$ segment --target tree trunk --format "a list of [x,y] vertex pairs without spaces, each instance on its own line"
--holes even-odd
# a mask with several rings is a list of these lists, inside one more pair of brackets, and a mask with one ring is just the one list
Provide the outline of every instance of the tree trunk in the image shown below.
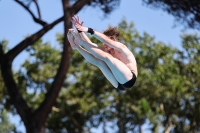
[[139,133],[143,133],[142,126],[142,124],[139,124]]
[[26,132],[29,133],[45,133],[45,128],[44,124],[39,124],[38,121],[29,121],[31,122],[27,124],[29,125],[24,126],[26,127]]

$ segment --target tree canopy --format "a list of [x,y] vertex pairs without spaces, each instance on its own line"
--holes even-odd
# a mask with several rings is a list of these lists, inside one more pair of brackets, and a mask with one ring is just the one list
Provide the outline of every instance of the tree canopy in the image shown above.
[[143,2],[148,6],[157,9],[161,9],[174,16],[175,20],[182,25],[183,25],[188,28],[191,28],[200,30],[200,1],[196,0],[143,0]]
[[[46,122],[46,132],[68,132],[72,133],[87,132],[92,132],[93,128],[103,125],[102,130],[107,133],[109,127],[113,132],[116,131],[121,133],[128,132],[138,132],[142,133],[142,126],[148,124],[151,132],[160,132],[160,127],[166,132],[188,132],[199,131],[199,117],[198,112],[199,104],[199,80],[199,69],[198,64],[199,60],[198,56],[199,52],[199,39],[198,35],[182,35],[182,45],[184,50],[181,51],[169,45],[157,41],[147,33],[141,35],[135,28],[133,23],[128,24],[124,19],[118,26],[122,37],[121,41],[133,52],[137,60],[139,71],[139,75],[135,86],[126,92],[121,94],[116,91],[106,79],[98,68],[88,63],[77,51],[73,51],[70,60],[70,65],[67,76],[54,106]],[[15,73],[16,77],[16,81],[21,89],[22,94],[27,102],[33,109],[38,108],[44,98],[47,91],[51,84],[61,57],[60,53],[62,46],[64,36],[61,34],[57,34],[57,41],[61,44],[57,48],[41,40],[37,41],[34,45],[27,48],[26,50],[30,55],[22,65],[21,69]],[[92,41],[101,45],[96,39],[91,38]]]

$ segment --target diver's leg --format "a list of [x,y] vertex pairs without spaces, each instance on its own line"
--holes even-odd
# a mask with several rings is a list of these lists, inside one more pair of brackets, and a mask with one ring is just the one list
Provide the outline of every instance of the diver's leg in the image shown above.
[[99,59],[95,57],[87,51],[80,46],[77,46],[76,48],[79,52],[87,61],[96,66],[101,70],[105,77],[109,80],[112,85],[116,88],[118,87],[118,82],[114,76],[112,72],[106,64],[106,63]]

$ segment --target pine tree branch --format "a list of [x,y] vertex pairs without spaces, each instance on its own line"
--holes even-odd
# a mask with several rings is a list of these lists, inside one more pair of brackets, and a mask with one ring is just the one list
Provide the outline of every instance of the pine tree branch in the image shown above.
[[[44,123],[48,115],[51,111],[52,107],[55,103],[56,99],[57,98],[61,88],[62,88],[63,83],[65,78],[66,78],[66,74],[69,66],[71,55],[71,48],[67,38],[67,35],[68,29],[72,27],[71,19],[64,19],[64,39],[62,56],[60,64],[58,70],[51,87],[47,93],[46,92],[46,96],[43,102],[40,106],[34,113],[37,118],[41,120],[41,123]],[[67,0],[62,0],[63,4],[64,16],[64,18],[70,18],[74,15],[73,14],[72,15],[69,8],[69,1]]]
[[33,0],[33,1],[35,4],[37,9],[39,20],[41,20],[41,15],[39,5],[37,1],[38,0]]
[[72,5],[73,12],[76,14],[87,4],[91,1],[89,0],[79,0],[75,3],[73,4],[75,5]]
[[[35,15],[33,14],[33,12],[31,12],[31,10],[26,5],[23,4],[24,3],[18,0],[14,0],[23,7],[24,7],[25,10],[27,10],[31,15],[33,19],[37,23],[43,26],[45,26],[47,23],[45,21],[43,21],[40,19],[41,18],[41,15],[40,14],[39,6],[37,6],[37,4],[36,5],[38,11],[38,14],[39,14],[39,19],[35,17]],[[37,3],[37,2],[36,3]]]
[[16,108],[18,113],[21,117],[25,124],[26,123],[28,122],[27,117],[27,116],[31,116],[31,110],[26,103],[26,102],[19,91],[19,88],[17,86],[15,81],[14,81],[12,72],[11,68],[12,62],[8,59],[6,55],[4,54],[2,45],[0,45],[0,61],[1,71],[3,79],[8,91],[10,98],[12,101],[15,107]]
[[45,25],[42,29],[37,32],[29,37],[25,39],[17,45],[7,53],[8,58],[9,56],[10,61],[11,61],[21,52],[30,45],[34,44],[38,39],[42,37],[42,36],[56,25],[65,19],[63,18],[65,17],[61,17],[50,24]]

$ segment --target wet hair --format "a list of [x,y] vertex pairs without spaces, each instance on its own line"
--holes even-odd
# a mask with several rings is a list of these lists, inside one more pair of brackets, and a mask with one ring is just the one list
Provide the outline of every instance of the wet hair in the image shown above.
[[103,34],[109,37],[110,39],[118,41],[120,40],[120,36],[119,32],[116,27],[112,27],[110,26],[109,28],[103,31]]

